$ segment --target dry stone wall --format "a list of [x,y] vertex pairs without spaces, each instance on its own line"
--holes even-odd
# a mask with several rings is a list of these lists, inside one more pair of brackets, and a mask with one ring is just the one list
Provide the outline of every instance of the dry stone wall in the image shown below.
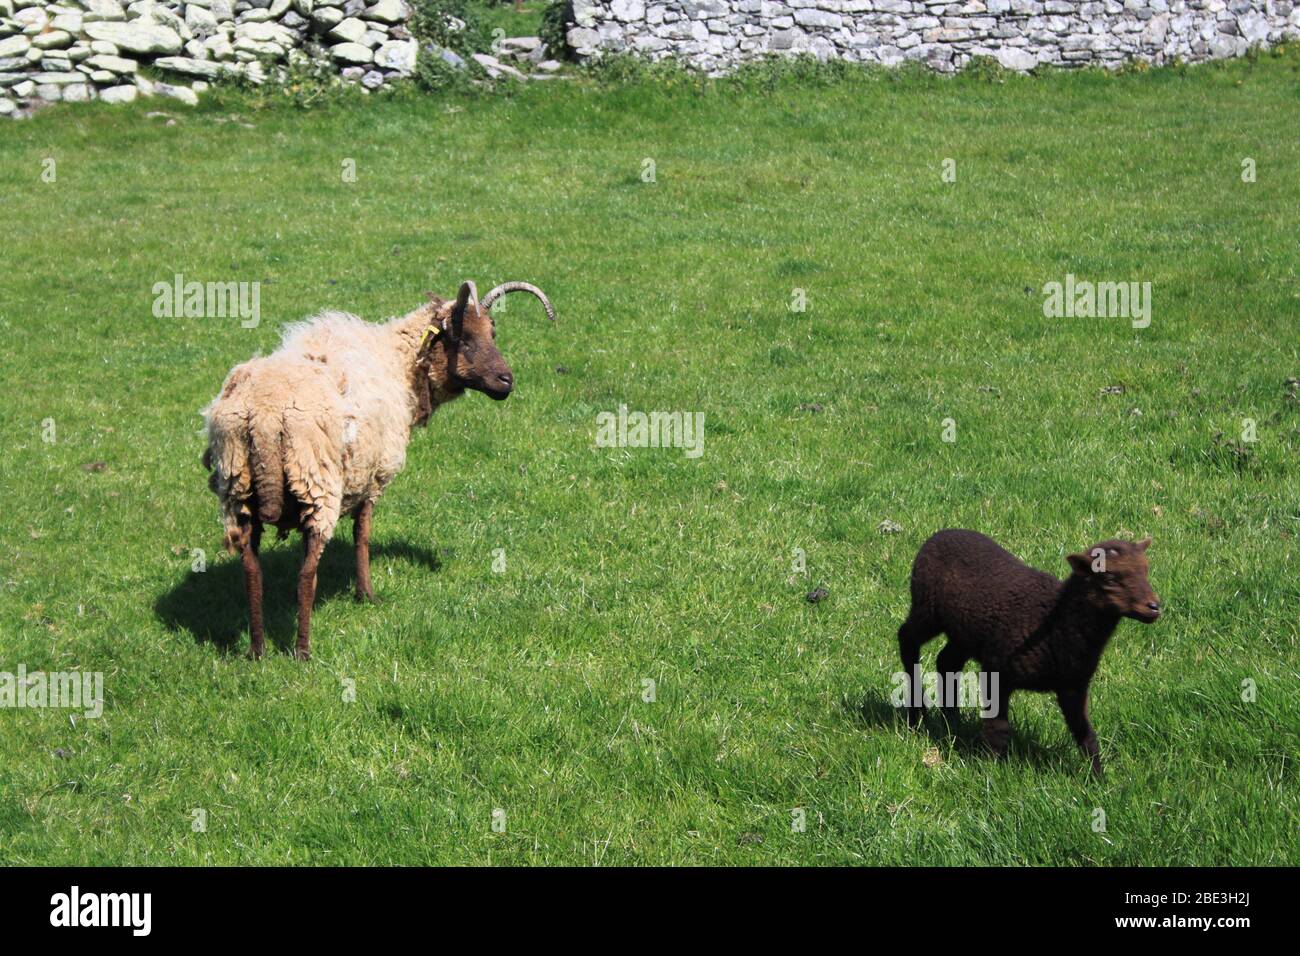
[[741,62],[771,54],[804,54],[891,66],[915,59],[945,73],[960,69],[974,56],[994,57],[1006,68],[1024,72],[1039,66],[1115,66],[1134,59],[1160,64],[1179,58],[1189,62],[1243,55],[1252,45],[1274,44],[1300,35],[1300,6],[1288,0],[916,0],[573,0],[573,24],[567,32],[568,43],[583,57],[629,52],[657,59],[671,56],[709,72],[721,72]]
[[[327,63],[345,77],[373,90],[414,70],[418,45],[406,27],[412,12],[405,0],[135,0],[62,0],[56,3],[0,0],[0,114],[20,115],[45,102],[99,100],[126,103],[140,96],[163,95],[193,104],[210,79],[238,73],[257,83],[266,79],[266,68],[301,58]],[[160,80],[142,76],[140,67],[148,65]]]

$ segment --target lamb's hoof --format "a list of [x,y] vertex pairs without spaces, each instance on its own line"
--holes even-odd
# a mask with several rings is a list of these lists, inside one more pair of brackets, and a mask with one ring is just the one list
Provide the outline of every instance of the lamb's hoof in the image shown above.
[[245,653],[246,658],[254,661],[259,660],[263,657],[264,651],[264,647],[255,645],[250,647]]
[[303,661],[309,661],[311,657],[311,653],[309,648],[300,646],[294,648],[293,656],[296,660]]
[[994,759],[1003,760],[1007,758],[1011,734],[1009,726],[1004,725],[991,727],[985,726],[983,734],[983,742],[984,746]]
[[377,600],[373,592],[356,591],[354,596],[356,603],[369,604],[378,604]]

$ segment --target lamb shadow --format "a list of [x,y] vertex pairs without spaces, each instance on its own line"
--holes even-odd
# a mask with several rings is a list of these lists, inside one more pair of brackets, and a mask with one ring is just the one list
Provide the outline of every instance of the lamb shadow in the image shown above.
[[[247,641],[248,609],[242,566],[239,559],[223,556],[201,572],[188,571],[184,579],[156,600],[153,611],[169,631],[190,633],[197,643],[211,643],[228,654]],[[296,584],[303,551],[295,538],[293,545],[272,544],[268,534],[260,554],[263,577],[263,617],[267,642],[281,651],[288,651],[296,638]],[[351,541],[337,540],[327,545],[318,566],[316,606],[342,594],[352,595],[355,581],[355,564]],[[430,571],[438,572],[442,566],[437,552],[403,541],[371,545],[372,575],[378,573],[377,563],[389,558],[419,565]]]
[[[921,725],[912,732],[927,735],[936,745],[945,746],[951,740],[959,753],[972,759],[994,759],[985,747],[982,736],[981,719],[976,710],[966,709],[961,711],[957,727],[951,730],[938,708],[927,708]],[[845,696],[841,700],[841,707],[850,719],[865,726],[895,728],[905,731],[913,730],[908,725],[904,709],[895,706],[887,696],[870,695],[859,702]],[[1023,760],[1035,766],[1060,767],[1063,754],[1045,747],[1033,737],[1021,734],[1016,725],[1012,709],[1012,735],[1008,756],[1009,760]]]

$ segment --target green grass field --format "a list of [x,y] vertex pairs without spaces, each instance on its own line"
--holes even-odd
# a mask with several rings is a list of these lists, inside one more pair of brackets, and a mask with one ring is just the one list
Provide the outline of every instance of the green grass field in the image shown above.
[[471,5],[488,27],[489,31],[501,29],[507,37],[537,35],[541,22],[542,13],[548,4],[542,0],[526,0],[517,11],[512,1],[495,4],[477,4]]
[[[0,130],[7,266],[1,275],[0,670],[103,672],[106,701],[100,720],[56,709],[0,709],[0,862],[48,864],[1297,864],[1300,472],[1297,246],[1300,205],[1300,55],[1113,76],[1085,73],[992,81],[874,73],[728,82],[554,82],[500,97],[407,99],[310,112],[238,110],[238,99],[210,97],[206,107],[58,108]],[[519,385],[504,405],[473,394],[438,414],[375,512],[375,607],[354,604],[348,523],[323,561],[310,664],[291,660],[298,538],[265,550],[269,656],[250,663],[239,562],[219,552],[221,528],[203,467],[200,412],[233,364],[277,346],[281,324],[333,307],[379,320],[466,280],[534,280],[558,305],[554,326],[523,296],[498,315],[499,342]],[[1050,696],[1014,697],[1011,758],[996,763],[979,754],[973,716],[958,739],[908,730],[889,703],[911,558],[925,537],[946,526],[978,528],[1037,566],[1065,575],[1064,554],[1109,536],[1153,535],[1152,582],[1169,611],[1154,627],[1123,621],[1093,683],[1093,713],[1109,775],[1091,780]],[[619,408],[705,412],[704,452],[595,447],[596,415]],[[1044,317],[1042,286],[1065,278],[1152,283],[1152,321]],[[154,318],[152,286],[186,280],[261,282],[261,320]]]

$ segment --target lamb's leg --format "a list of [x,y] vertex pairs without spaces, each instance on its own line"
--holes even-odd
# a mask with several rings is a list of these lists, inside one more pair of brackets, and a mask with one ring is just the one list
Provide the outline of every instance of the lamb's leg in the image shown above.
[[1091,759],[1093,773],[1101,777],[1103,773],[1097,737],[1089,718],[1087,687],[1058,690],[1057,695],[1058,704],[1066,722],[1076,742]]
[[985,744],[995,757],[1002,758],[1006,755],[1011,734],[1008,710],[1010,690],[999,685],[988,690],[990,699],[985,702],[989,709],[987,714],[983,715],[985,722],[983,730]]
[[262,657],[264,650],[264,630],[262,609],[263,597],[263,579],[258,554],[262,529],[261,523],[255,519],[241,524],[241,558],[249,604],[249,623],[250,643],[249,656],[254,659]]
[[954,644],[950,637],[948,644],[939,653],[936,664],[939,682],[939,694],[942,712],[950,730],[955,732],[959,719],[957,693],[957,682],[960,678],[960,674],[969,659],[968,655]]
[[354,534],[356,561],[356,600],[372,602],[375,600],[370,577],[370,561],[369,544],[373,506],[373,502],[367,501],[356,510],[354,521]]
[[939,633],[938,629],[931,626],[912,612],[899,630],[898,637],[903,668],[909,679],[910,694],[907,703],[907,718],[910,725],[915,727],[921,724],[924,713],[922,683],[919,665],[921,646]]
[[298,582],[298,634],[295,649],[295,657],[301,660],[310,660],[310,624],[317,583],[317,567],[325,545],[325,539],[315,532],[307,531],[303,533],[305,555]]

